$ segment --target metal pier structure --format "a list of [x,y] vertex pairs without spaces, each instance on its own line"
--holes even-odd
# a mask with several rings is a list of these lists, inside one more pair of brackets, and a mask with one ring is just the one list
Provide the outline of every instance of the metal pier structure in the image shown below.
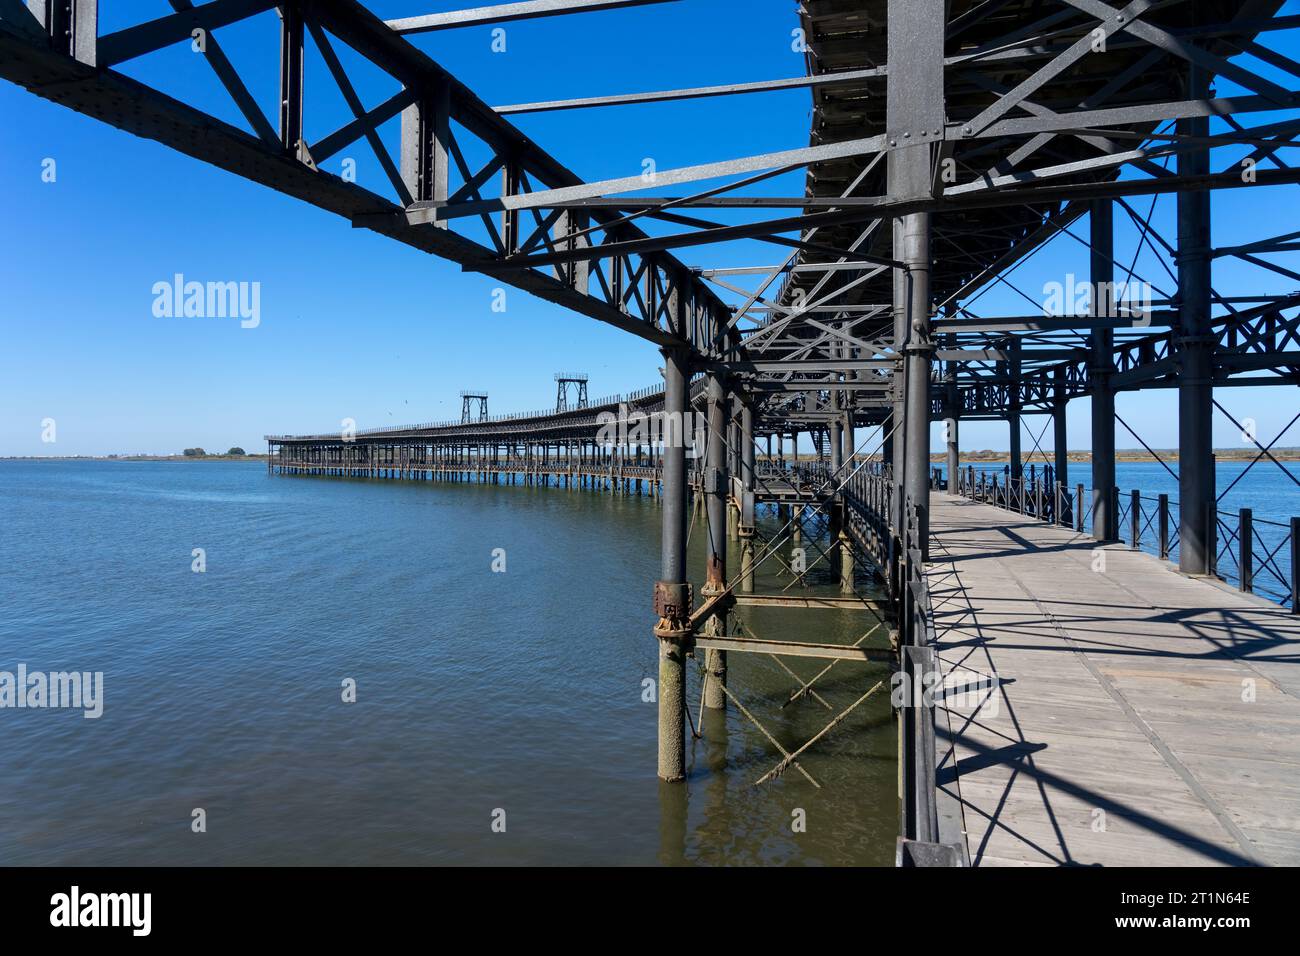
[[[1300,765],[1296,596],[1300,541],[1292,497],[1271,517],[1222,510],[1211,436],[1215,421],[1232,423],[1259,452],[1250,466],[1296,475],[1272,450],[1285,433],[1260,435],[1215,390],[1247,388],[1300,416],[1300,296],[1294,259],[1300,64],[1293,57],[1300,16],[1272,0],[804,0],[790,26],[806,57],[804,75],[653,92],[584,91],[573,99],[489,105],[421,49],[420,34],[529,18],[619,15],[691,18],[691,0],[531,0],[385,22],[356,0],[169,0],[171,12],[148,19],[108,0],[0,0],[0,76],[46,99],[334,213],[344,220],[647,340],[662,353],[661,384],[626,398],[586,401],[587,375],[557,374],[554,410],[490,416],[485,392],[464,392],[461,421],[379,430],[268,436],[269,470],[287,474],[525,483],[651,493],[662,514],[662,561],[647,625],[658,650],[658,777],[685,777],[687,661],[702,666],[704,707],[736,708],[768,738],[779,775],[843,723],[847,710],[808,742],[780,741],[749,708],[727,664],[733,652],[837,662],[890,660],[899,735],[899,865],[1170,862],[1295,863],[1300,855],[1295,783]],[[514,126],[515,115],[707,99],[721,112],[737,97],[806,89],[813,105],[809,140],[763,156],[728,155],[724,132],[697,165],[587,182]],[[1116,439],[1149,444],[1116,410],[1116,396],[1153,388],[1177,393],[1177,455],[1157,456],[1179,488],[1176,498],[1116,486]],[[768,640],[733,632],[734,608],[762,604],[859,607],[870,627],[856,645]],[[124,71],[177,44],[194,44],[243,118],[236,125]],[[223,45],[260,28],[278,50],[277,109],[265,113]],[[834,570],[842,597],[756,593],[755,568],[778,562],[798,581],[805,557]],[[962,461],[962,423],[1006,422],[1010,464],[999,474]],[[1072,262],[1058,303],[1018,288],[1016,270],[1050,243]],[[1086,399],[1093,467],[1087,487],[1071,481],[1065,426]],[[1263,189],[1278,217],[1216,223],[1210,197]],[[361,57],[397,91],[367,107],[347,66]],[[340,176],[329,168],[347,148],[374,151],[373,176]],[[302,118],[340,99],[348,107],[329,134],[309,139]],[[694,264],[736,243],[768,253],[753,266]],[[686,566],[691,511],[709,533],[705,568]],[[990,313],[980,300],[994,287],[1015,292],[1025,308]],[[793,703],[815,697],[817,679],[793,672]],[[943,466],[931,462],[931,427],[943,430]],[[736,542],[740,567],[727,567],[727,540]],[[870,578],[884,598],[860,596]],[[859,704],[881,688],[865,680]]]

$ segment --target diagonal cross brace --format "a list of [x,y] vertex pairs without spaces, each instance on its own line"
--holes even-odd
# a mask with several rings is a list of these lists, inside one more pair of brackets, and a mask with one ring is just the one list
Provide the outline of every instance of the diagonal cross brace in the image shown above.
[[811,738],[803,745],[791,754],[786,754],[781,761],[766,774],[755,782],[754,786],[758,786],[780,775],[794,762],[796,767],[795,759],[847,718],[850,713],[872,696],[885,685],[886,681],[882,679],[831,721],[819,732]]

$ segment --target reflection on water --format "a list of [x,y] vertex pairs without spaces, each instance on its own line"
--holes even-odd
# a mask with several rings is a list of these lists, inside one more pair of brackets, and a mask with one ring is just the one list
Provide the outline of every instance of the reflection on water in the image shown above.
[[[0,462],[6,529],[0,537],[0,669],[104,671],[105,715],[94,722],[67,711],[0,710],[6,785],[0,789],[0,862],[115,864],[665,864],[728,863],[889,864],[897,825],[895,731],[886,694],[876,695],[799,760],[823,788],[814,789],[793,768],[768,785],[753,786],[780,756],[736,710],[700,713],[698,665],[691,661],[687,698],[704,736],[688,743],[688,781],[668,786],[655,780],[655,704],[642,701],[642,680],[657,671],[649,598],[659,563],[659,507],[648,499],[552,489],[270,477],[259,463]],[[838,664],[816,684],[823,698],[781,707],[798,684],[769,657],[732,654],[729,684],[788,750],[800,745],[886,673],[885,665]],[[871,623],[862,612],[740,608],[748,632],[772,639],[853,642]],[[759,591],[776,591],[790,584],[774,559],[760,569]],[[691,537],[692,575],[702,577],[704,532],[697,525]],[[794,659],[789,666],[806,680],[824,664]],[[507,549],[507,573],[491,572],[492,549]],[[191,550],[205,548],[207,572],[191,572]],[[193,809],[207,811],[207,833],[190,831]],[[356,680],[357,703],[342,702],[341,681]],[[490,828],[495,809],[507,811],[506,832]],[[795,810],[806,813],[807,832],[792,832]]]

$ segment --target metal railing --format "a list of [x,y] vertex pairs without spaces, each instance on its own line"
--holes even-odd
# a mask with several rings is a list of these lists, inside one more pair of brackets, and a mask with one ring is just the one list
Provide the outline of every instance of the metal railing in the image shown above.
[[904,866],[962,866],[965,858],[959,845],[941,843],[936,772],[936,692],[943,686],[937,653],[933,611],[925,569],[928,547],[928,507],[906,498],[901,533],[896,533],[891,522],[897,494],[886,465],[870,461],[855,470],[840,489],[846,525],[852,536],[885,572],[897,626],[900,670],[895,679],[903,694],[896,696],[900,722],[900,764],[902,783],[898,864]]
[[1292,517],[1287,523],[1256,518],[1251,508],[1241,508],[1236,512],[1222,511],[1215,508],[1216,544],[1213,572],[1243,591],[1258,594],[1285,606],[1290,606],[1293,613],[1300,614],[1300,603],[1295,600],[1300,587],[1300,517]]
[[[1300,614],[1296,596],[1300,589],[1300,516],[1281,521],[1256,518],[1251,508],[1225,510],[1213,505],[1213,534],[1210,573],[1246,592],[1257,594]],[[1091,522],[1097,491],[1079,483],[1071,489],[1060,482],[1049,484],[1040,477],[999,480],[998,472],[969,465],[958,471],[958,493],[965,497],[1084,533]],[[1108,490],[1116,526],[1109,539],[1128,544],[1131,550],[1143,550],[1165,560],[1177,561],[1179,548],[1180,505],[1167,494],[1147,495],[1136,489],[1123,494],[1117,486]],[[942,467],[933,469],[934,487],[947,487]]]
[[[349,437],[365,438],[402,433],[411,433],[441,430],[473,430],[480,427],[520,422],[560,418],[564,419],[594,415],[601,410],[625,404],[629,405],[662,395],[663,385],[652,385],[624,394],[616,394],[589,401],[585,407],[558,412],[553,408],[530,411],[514,412],[492,415],[485,419],[466,422],[456,419],[408,425],[381,426],[355,430]],[[340,433],[323,433],[308,435],[268,435],[263,437],[269,441],[296,441],[336,439]]]
[[901,541],[897,610],[901,669],[900,680],[907,697],[901,708],[900,758],[902,775],[901,837],[897,863],[904,866],[962,866],[965,858],[960,845],[942,842],[938,811],[938,787],[936,773],[936,699],[943,689],[943,677],[938,658],[934,616],[925,568],[928,546],[928,508],[908,498],[904,506],[904,528]]

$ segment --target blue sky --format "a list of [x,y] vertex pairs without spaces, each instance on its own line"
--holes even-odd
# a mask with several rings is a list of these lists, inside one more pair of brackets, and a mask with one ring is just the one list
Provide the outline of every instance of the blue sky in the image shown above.
[[[649,343],[510,289],[505,314],[490,309],[496,282],[351,225],[341,219],[3,84],[0,89],[0,179],[7,209],[1,222],[0,387],[0,455],[170,453],[187,446],[261,448],[264,432],[334,430],[345,417],[365,428],[457,416],[461,388],[487,389],[494,413],[544,407],[554,402],[554,371],[589,372],[593,397],[653,384],[660,358]],[[420,36],[414,41],[492,104],[794,76],[803,73],[802,55],[791,50],[796,5],[788,0],[735,3],[687,0],[677,3],[509,25],[505,53],[491,52],[491,27]],[[587,180],[634,175],[649,156],[660,169],[807,145],[811,102],[806,90],[738,97],[521,116],[517,124]],[[158,318],[152,312],[154,284],[180,272],[190,279],[261,282],[261,323],[251,330],[230,319]],[[241,126],[243,121],[201,57],[182,45],[124,65],[123,71]],[[1295,186],[1214,193],[1215,241],[1220,244],[1289,230],[1297,208]],[[216,33],[268,115],[275,115],[276,17],[271,13]],[[1267,440],[1300,406],[1294,389],[1220,390],[1220,400],[1239,417],[1254,417]],[[1171,392],[1120,396],[1119,412],[1154,446],[1176,441],[1175,395]],[[1063,236],[1011,278],[1032,295],[1068,272],[1087,275],[1085,247]],[[312,140],[342,124],[345,107],[314,53],[308,62],[308,134]],[[684,250],[678,257],[692,266],[777,263],[782,250],[754,242]],[[1254,268],[1221,262],[1214,281],[1221,292],[1294,288],[1296,283]],[[105,32],[170,11],[166,0],[100,0]],[[383,191],[383,175],[363,142],[323,164],[331,172],[353,157],[361,184]],[[380,16],[395,17],[473,4],[427,0],[371,2]],[[373,69],[358,66],[354,79],[367,106],[377,104],[396,88]],[[1005,448],[1006,427],[971,423],[962,434],[966,448]],[[1022,313],[1027,303],[1003,288],[980,300],[981,314]],[[1087,401],[1071,403],[1070,447],[1088,446]],[[801,174],[764,183],[765,192],[802,192]],[[1158,203],[1155,223],[1172,236],[1173,198]],[[1236,429],[1220,418],[1215,443],[1241,445]],[[1147,256],[1136,271],[1168,287],[1160,266]],[[57,444],[41,443],[41,421],[57,421]],[[42,162],[56,161],[57,181],[42,182]],[[1133,246],[1121,229],[1116,248],[1127,258]],[[394,142],[396,122],[380,131]]]

